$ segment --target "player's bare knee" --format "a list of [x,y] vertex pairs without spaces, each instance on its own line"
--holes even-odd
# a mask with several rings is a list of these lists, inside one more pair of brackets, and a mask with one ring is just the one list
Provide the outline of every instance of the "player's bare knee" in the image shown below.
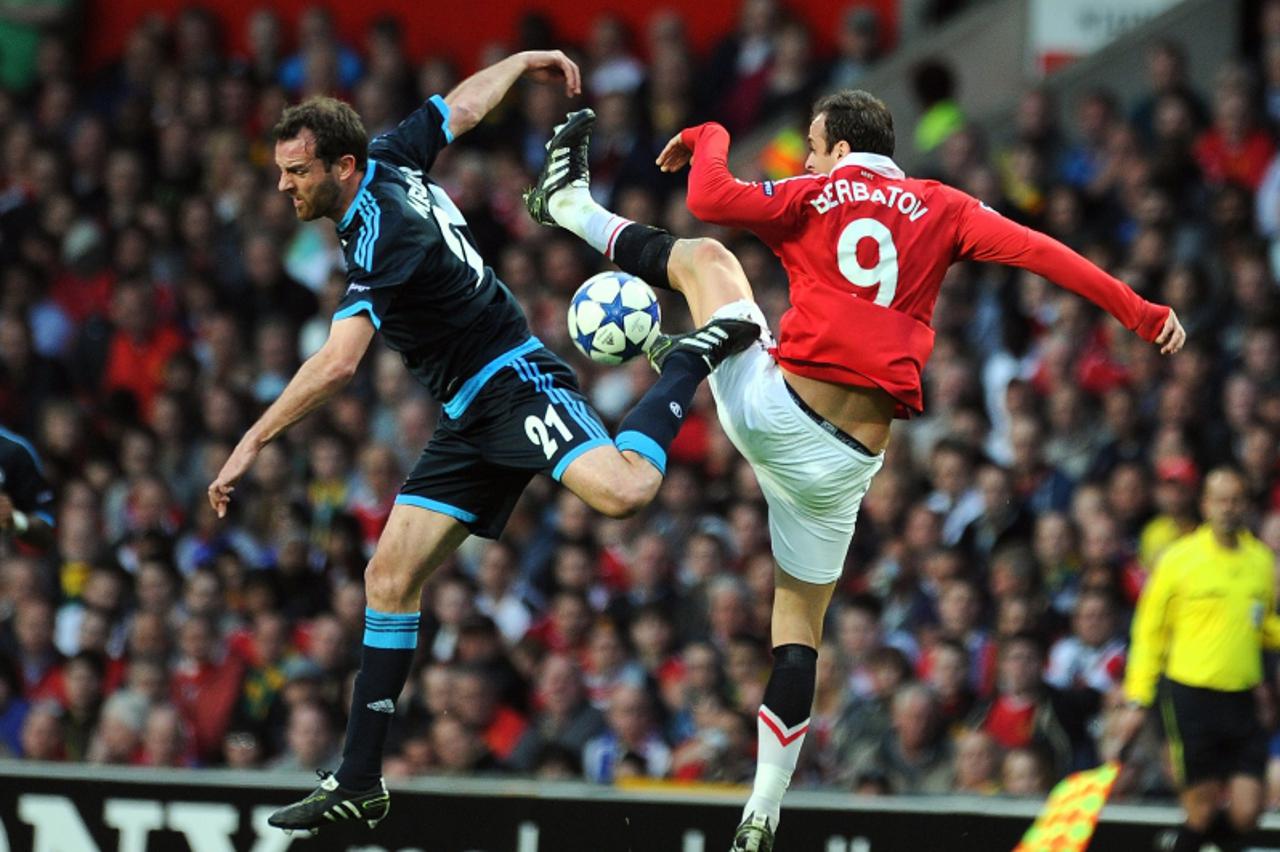
[[406,571],[398,571],[384,559],[375,554],[366,566],[364,577],[366,597],[371,608],[379,610],[389,610],[399,605],[408,595],[411,579]]
[[674,244],[668,258],[667,267],[668,278],[674,288],[683,292],[694,282],[695,256],[696,247],[700,240],[694,239],[679,239]]
[[693,245],[690,252],[695,268],[702,269],[708,266],[733,262],[733,255],[722,243],[713,238],[698,238],[691,241]]
[[723,263],[726,255],[731,256],[727,249],[715,239],[709,238],[679,239],[674,245],[668,261],[668,277],[674,287],[684,293],[706,280],[705,272],[709,264]]

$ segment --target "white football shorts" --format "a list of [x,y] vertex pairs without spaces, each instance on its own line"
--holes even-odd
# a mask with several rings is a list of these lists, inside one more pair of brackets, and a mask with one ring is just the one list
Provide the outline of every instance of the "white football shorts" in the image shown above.
[[712,317],[750,319],[762,327],[760,343],[725,360],[709,377],[722,425],[730,439],[752,466],[767,502],[773,556],[783,571],[800,581],[817,584],[833,583],[841,575],[862,499],[883,462],[883,453],[870,456],[841,441],[803,411],[790,394],[781,370],[768,351],[774,344],[764,316],[756,302],[742,300],[720,307]]

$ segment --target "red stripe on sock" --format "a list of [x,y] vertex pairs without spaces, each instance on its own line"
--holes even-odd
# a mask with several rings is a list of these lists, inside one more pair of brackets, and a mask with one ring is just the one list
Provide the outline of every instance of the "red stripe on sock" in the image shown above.
[[768,715],[761,711],[759,717],[773,732],[783,747],[788,746],[806,732],[810,725],[806,724],[798,730],[787,736],[783,731]]
[[613,256],[614,242],[620,231],[628,225],[632,223],[628,220],[620,218],[620,222],[610,234],[606,242],[605,255],[611,260],[613,260]]

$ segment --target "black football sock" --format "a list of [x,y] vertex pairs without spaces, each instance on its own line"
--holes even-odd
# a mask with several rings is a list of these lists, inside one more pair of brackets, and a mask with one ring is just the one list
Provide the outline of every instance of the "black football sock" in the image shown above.
[[615,442],[618,449],[637,452],[665,475],[667,451],[683,423],[683,418],[701,381],[709,375],[709,369],[701,356],[689,351],[675,351],[665,359],[661,376],[622,420]]
[[784,644],[773,649],[773,666],[758,715],[757,728],[758,739],[757,764],[752,793],[743,811],[744,819],[754,813],[768,818],[771,825],[776,826],[780,815],[780,807],[796,765],[808,727],[815,691],[817,652],[814,648],[800,644]]
[[815,691],[817,652],[814,648],[801,644],[784,644],[773,649],[773,666],[763,699],[763,704],[784,727],[793,728],[809,718]]
[[613,241],[612,259],[622,270],[638,277],[654,287],[669,290],[673,289],[668,276],[668,263],[676,238],[665,230],[640,223],[632,223],[625,226]]
[[343,788],[354,791],[364,791],[377,785],[381,775],[383,750],[398,698],[406,682],[416,649],[420,613],[384,613],[367,608],[361,667],[356,677],[342,763],[335,776]]

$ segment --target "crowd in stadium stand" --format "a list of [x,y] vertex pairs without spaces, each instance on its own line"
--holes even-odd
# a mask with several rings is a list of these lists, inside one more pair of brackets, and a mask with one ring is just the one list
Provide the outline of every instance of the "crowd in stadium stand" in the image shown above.
[[[248,54],[228,56],[213,16],[191,8],[170,21],[146,19],[110,70],[84,79],[69,41],[45,37],[23,79],[0,92],[0,424],[32,440],[57,495],[55,546],[0,550],[0,755],[102,764],[307,770],[336,764],[362,632],[364,568],[404,474],[430,436],[438,411],[392,353],[376,346],[350,388],[262,452],[223,522],[214,518],[204,491],[248,424],[324,339],[345,279],[331,223],[299,223],[277,184],[270,130],[284,105],[316,92],[349,97],[374,135],[460,76],[446,60],[405,54],[395,20],[379,20],[348,44],[322,10],[305,12],[293,33],[266,10],[246,17]],[[1050,94],[1027,91],[1006,134],[985,134],[964,122],[964,99],[940,64],[916,75],[932,124],[898,129],[899,149],[928,148],[931,174],[1066,242],[1152,299],[1175,307],[1190,335],[1186,351],[1168,360],[1079,299],[1033,276],[983,264],[954,266],[940,296],[924,417],[897,424],[884,467],[867,495],[820,654],[816,708],[796,784],[863,792],[1040,796],[1066,771],[1096,764],[1123,673],[1130,611],[1155,557],[1197,522],[1198,486],[1213,465],[1237,463],[1251,484],[1253,530],[1280,551],[1280,155],[1280,3],[1267,2],[1258,23],[1262,47],[1192,84],[1176,43],[1150,45],[1146,95],[1126,103],[1099,89],[1070,104],[1065,125]],[[530,486],[501,542],[472,539],[428,584],[417,664],[398,706],[385,771],[393,778],[441,773],[750,782],[755,720],[768,670],[772,571],[765,509],[750,468],[725,439],[706,388],[672,450],[670,472],[655,505],[634,520],[605,520],[544,478]],[[692,53],[677,15],[659,14],[638,34],[603,16],[579,50],[588,102],[600,115],[592,146],[593,191],[622,214],[687,236],[718,235],[738,254],[774,326],[788,298],[779,263],[753,238],[701,226],[684,208],[681,177],[658,174],[653,157],[680,127],[715,117],[740,135],[791,112],[802,129],[814,94],[857,83],[877,54],[877,19],[851,8],[832,56],[814,53],[812,34],[767,2],[749,2],[739,27],[706,56]],[[605,419],[618,417],[654,377],[645,362],[602,368],[573,353],[564,328],[567,298],[601,263],[573,238],[534,226],[519,200],[568,104],[558,87],[529,84],[440,158],[432,174],[458,202],[485,256],[525,306],[536,334],[571,361]],[[1154,740],[1123,785],[1131,798],[1170,794]],[[519,30],[529,46],[562,46],[545,21],[531,16]],[[666,300],[668,326],[688,321],[679,302]]]

